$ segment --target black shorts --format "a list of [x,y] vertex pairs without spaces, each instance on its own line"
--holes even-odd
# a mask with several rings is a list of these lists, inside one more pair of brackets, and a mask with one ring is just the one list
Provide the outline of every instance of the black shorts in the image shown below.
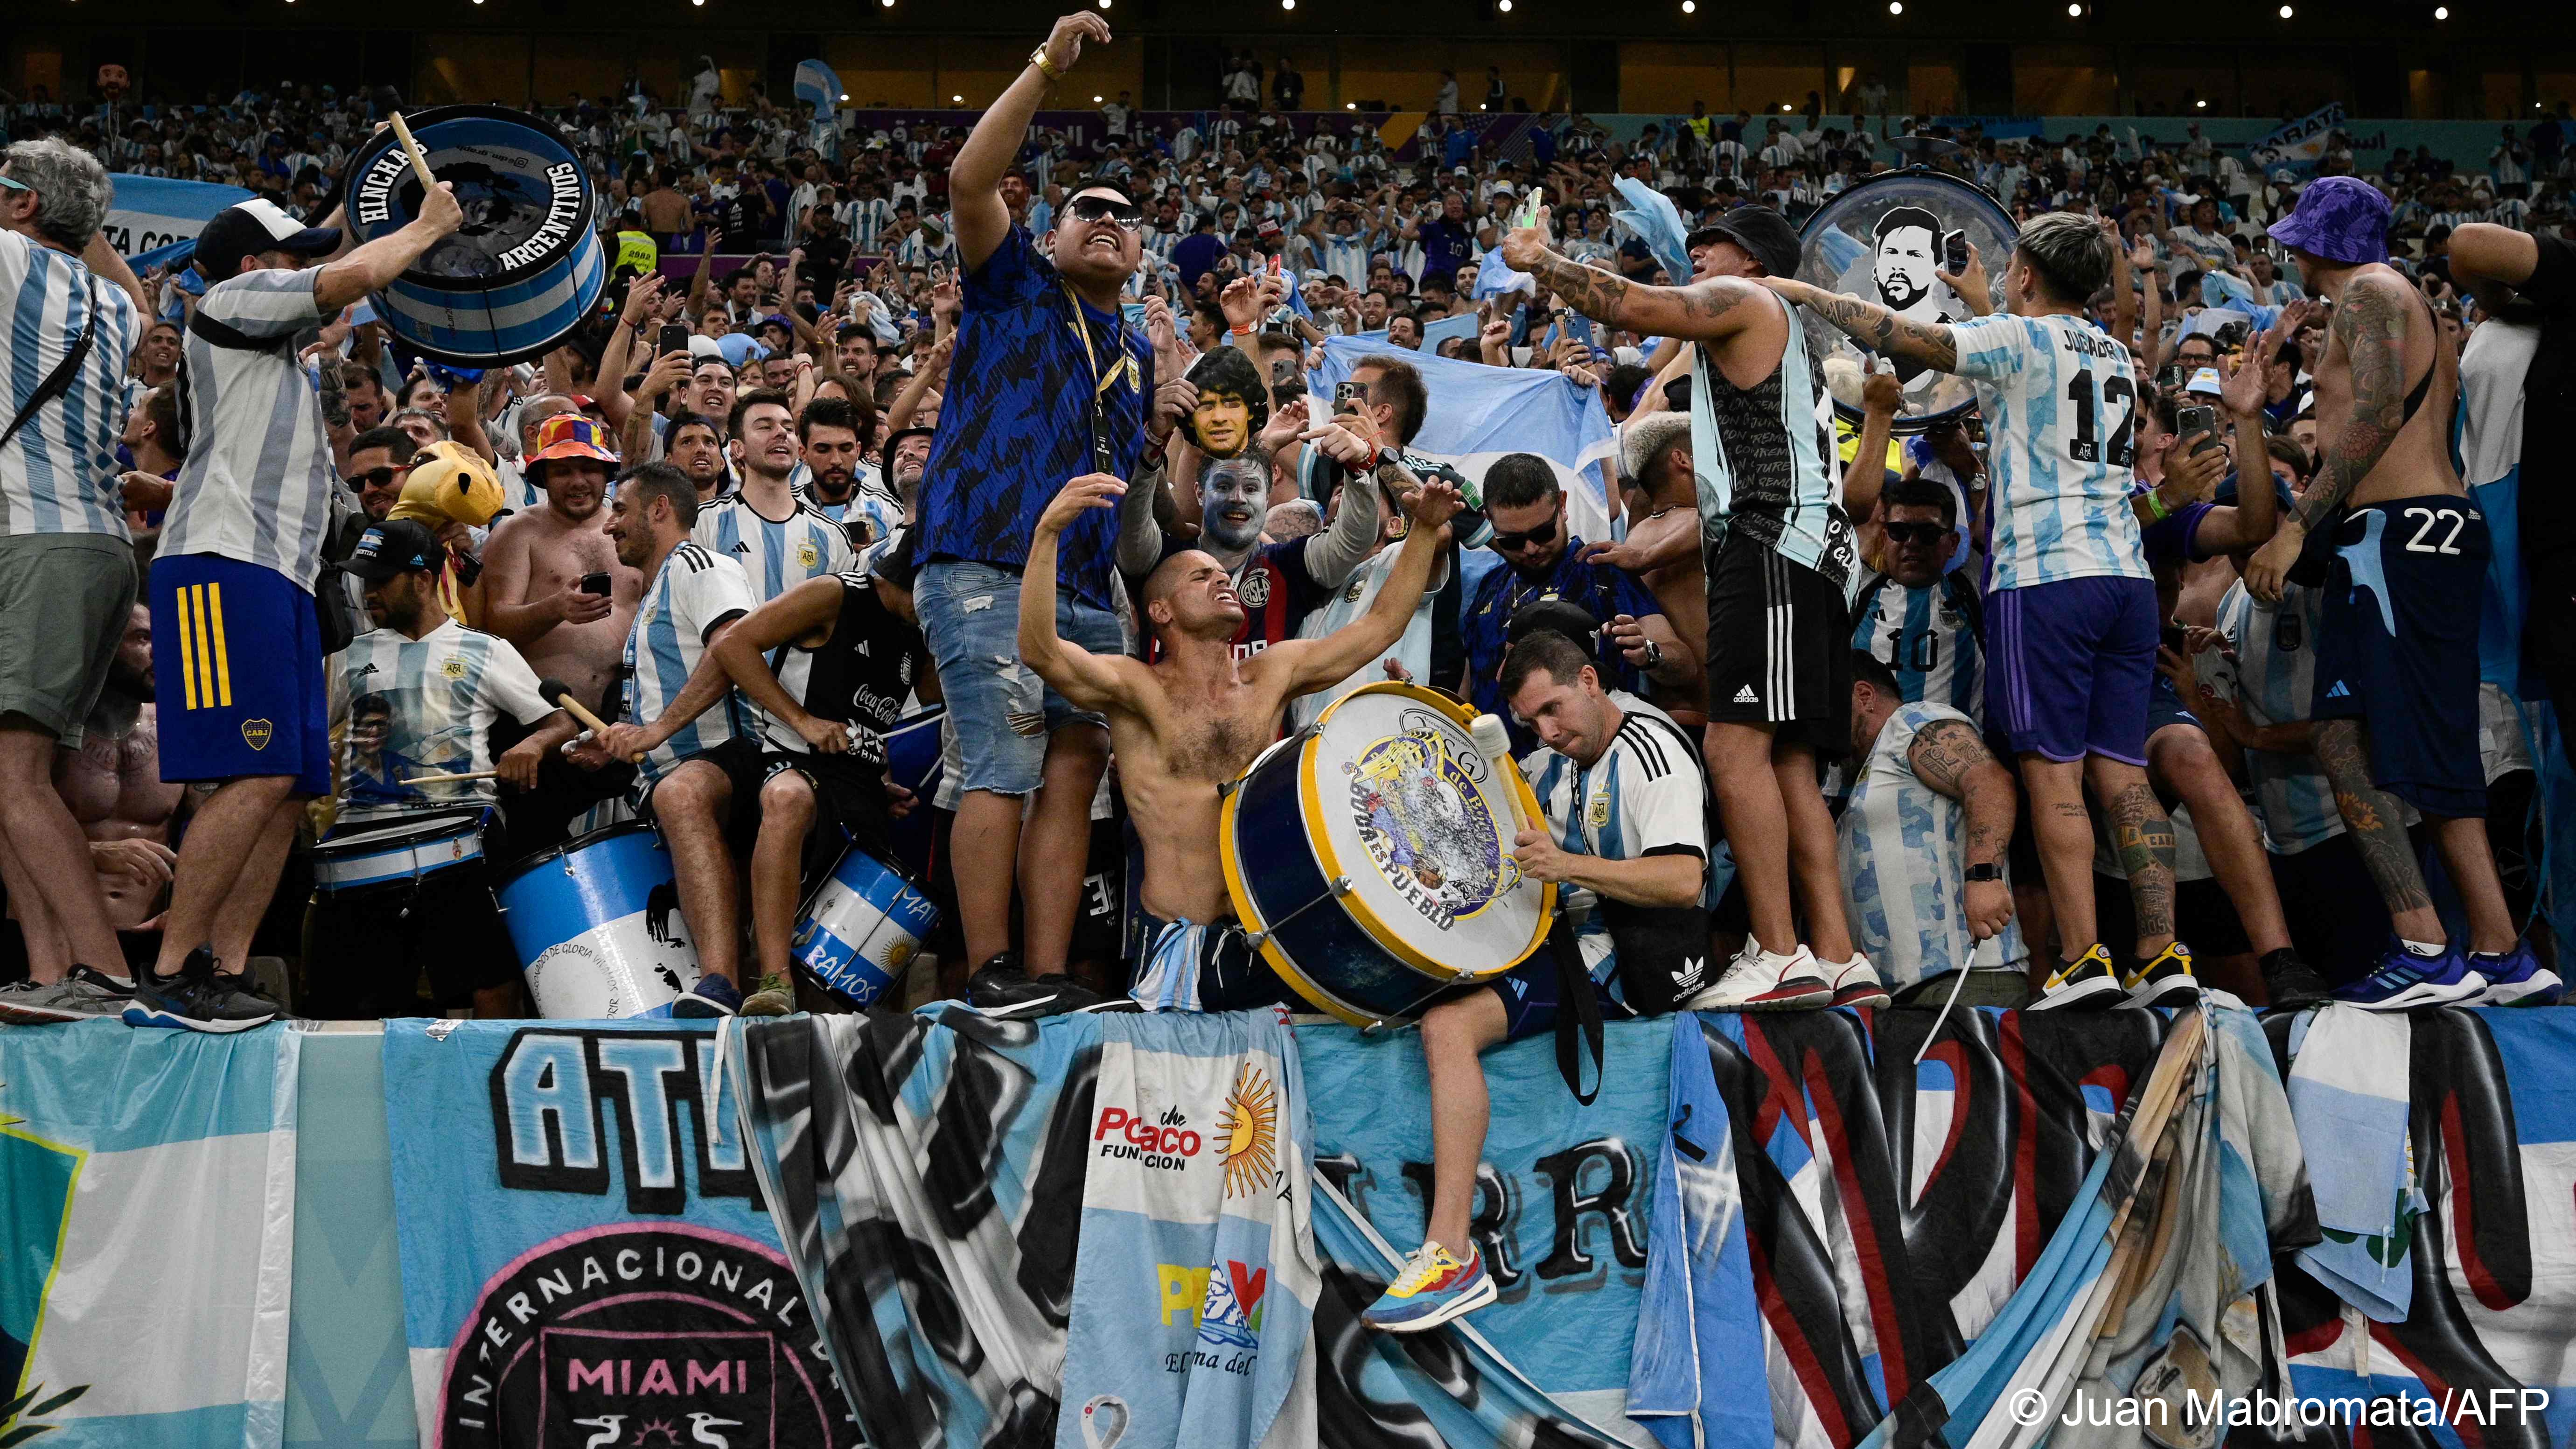
[[423,878],[354,892],[315,893],[306,916],[305,981],[300,1013],[322,1020],[361,1020],[417,1015],[419,982],[425,972],[436,1008],[470,1007],[475,990],[507,983],[519,976],[519,965],[492,892],[489,865],[477,859]]
[[1818,572],[1788,560],[1739,532],[1720,545],[1707,565],[1709,721],[1771,725],[1779,739],[1808,744],[1823,758],[1838,757],[1849,748],[1851,626],[1844,591]]
[[802,851],[802,884],[810,892],[837,866],[845,849],[855,848],[882,863],[894,863],[884,770],[845,754],[826,755],[769,750],[760,755],[760,785],[788,770],[802,775],[812,787],[816,798],[815,816]]
[[2487,794],[2478,740],[2479,636],[2482,592],[2491,547],[2485,520],[2468,498],[2430,494],[2357,508],[2332,530],[2334,549],[2316,640],[2312,719],[2358,718],[2365,723],[2372,784],[2432,817],[2482,817]]
[[684,760],[652,782],[638,778],[632,802],[639,818],[658,825],[653,796],[660,785],[686,766],[702,762],[721,771],[732,788],[723,824],[727,845],[740,857],[755,844],[759,816],[758,799],[760,787],[773,772],[757,740],[738,735]]

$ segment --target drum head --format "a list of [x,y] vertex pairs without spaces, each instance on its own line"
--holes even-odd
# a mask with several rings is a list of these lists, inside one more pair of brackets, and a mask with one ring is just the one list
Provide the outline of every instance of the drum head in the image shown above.
[[[1965,179],[1914,167],[1873,177],[1838,194],[1806,223],[1797,278],[1815,286],[1888,306],[1925,323],[1968,320],[1971,311],[1936,273],[1943,269],[1944,238],[1963,231],[1989,275],[1994,307],[2001,305],[2002,275],[2018,234],[2009,214],[1991,195]],[[1896,360],[1906,396],[1893,428],[1898,435],[1912,434],[1963,416],[1975,403],[1974,387],[1965,380]],[[1862,418],[1861,385],[1873,354],[1810,313],[1803,318],[1807,345],[1822,364],[1839,415],[1856,426]]]
[[[557,127],[535,116],[497,106],[461,105],[432,108],[405,117],[437,180],[452,183],[466,219],[458,231],[435,244],[404,273],[406,280],[434,290],[480,293],[536,278],[569,264],[593,226],[595,200],[587,173]],[[347,165],[347,213],[361,243],[392,233],[417,217],[423,188],[390,126],[357,148]]]
[[1347,875],[1354,889],[1341,902],[1390,952],[1418,968],[1476,976],[1504,972],[1528,956],[1544,937],[1553,903],[1553,890],[1523,876],[1511,857],[1516,829],[1512,795],[1535,817],[1535,801],[1507,759],[1498,773],[1478,751],[1467,728],[1468,711],[1430,692],[1394,683],[1358,690],[1332,705],[1317,722],[1304,784],[1306,811],[1327,876]]

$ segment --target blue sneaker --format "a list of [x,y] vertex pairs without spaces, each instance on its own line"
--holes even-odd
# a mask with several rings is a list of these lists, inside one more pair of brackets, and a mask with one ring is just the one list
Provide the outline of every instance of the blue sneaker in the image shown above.
[[1426,1241],[1409,1259],[1403,1272],[1361,1317],[1366,1326],[1393,1333],[1423,1332],[1495,1302],[1499,1292],[1473,1249],[1463,1263],[1438,1244]]
[[704,974],[690,992],[679,997],[673,1004],[671,1014],[677,1019],[709,1019],[735,1016],[743,1006],[743,998],[737,987],[728,979],[712,973]]
[[2447,946],[2442,956],[2431,958],[2417,956],[2393,938],[2371,975],[2337,989],[2334,999],[2372,1011],[2394,1011],[2453,1004],[2465,1005],[2485,991],[2486,978],[2470,968],[2463,953]]
[[2467,961],[2487,982],[2486,988],[2475,1004],[2483,1006],[2542,1006],[2555,1004],[2564,993],[2561,979],[2555,972],[2540,964],[2526,941],[2518,941],[2511,953],[2495,954],[2472,953]]

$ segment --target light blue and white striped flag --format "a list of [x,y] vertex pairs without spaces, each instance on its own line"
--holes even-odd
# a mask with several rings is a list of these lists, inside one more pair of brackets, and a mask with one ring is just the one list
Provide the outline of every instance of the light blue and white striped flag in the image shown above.
[[115,192],[103,230],[108,240],[137,272],[156,265],[182,265],[192,257],[194,241],[206,222],[230,206],[253,199],[254,193],[240,187],[116,172],[111,178]]
[[834,70],[821,59],[808,59],[798,63],[792,80],[795,99],[812,103],[818,112],[827,114],[836,110],[843,97],[842,83]]

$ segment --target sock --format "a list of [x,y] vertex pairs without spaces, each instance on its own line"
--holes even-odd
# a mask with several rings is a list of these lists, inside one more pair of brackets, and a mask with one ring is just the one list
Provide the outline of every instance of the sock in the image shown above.
[[1855,951],[1851,958],[1843,961],[1831,961],[1819,956],[1814,958],[1818,966],[1828,975],[1838,975],[1864,960],[1863,954]]
[[2436,959],[2445,954],[2448,948],[2446,943],[2438,943],[2428,944],[2400,938],[2400,944],[2405,951],[2413,956],[2424,959]]

